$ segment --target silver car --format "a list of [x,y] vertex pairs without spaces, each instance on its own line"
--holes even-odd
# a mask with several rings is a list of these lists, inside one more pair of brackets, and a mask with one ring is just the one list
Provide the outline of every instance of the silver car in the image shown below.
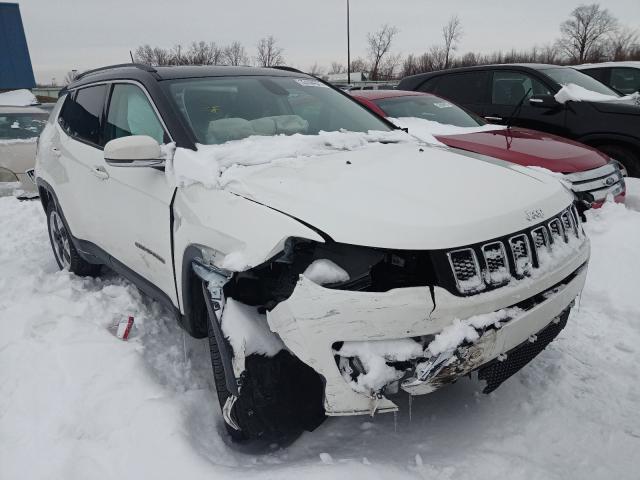
[[34,106],[19,107],[15,106],[0,106],[0,190],[14,190],[10,187],[16,186],[28,195],[36,192],[35,183],[28,177],[35,165],[36,145],[37,138],[44,127],[50,113],[41,108]]

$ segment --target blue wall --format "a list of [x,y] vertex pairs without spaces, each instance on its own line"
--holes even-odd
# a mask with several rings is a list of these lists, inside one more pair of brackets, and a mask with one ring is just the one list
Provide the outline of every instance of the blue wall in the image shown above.
[[12,3],[0,3],[0,90],[6,90],[35,87],[35,81],[29,53],[18,4]]

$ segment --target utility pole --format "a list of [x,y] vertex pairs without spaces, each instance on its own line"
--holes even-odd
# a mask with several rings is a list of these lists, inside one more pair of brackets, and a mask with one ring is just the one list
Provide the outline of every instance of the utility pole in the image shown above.
[[348,74],[347,80],[349,85],[351,82],[351,76],[350,67],[351,69],[350,60],[350,4],[349,0],[347,0],[347,76]]

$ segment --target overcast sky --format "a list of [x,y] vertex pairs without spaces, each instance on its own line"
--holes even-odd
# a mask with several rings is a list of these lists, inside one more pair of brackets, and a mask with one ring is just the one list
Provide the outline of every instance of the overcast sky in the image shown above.
[[[194,40],[204,40],[224,44],[237,40],[242,42],[251,56],[255,55],[255,43],[263,36],[273,34],[285,50],[287,64],[306,69],[316,62],[325,67],[335,60],[346,64],[346,0],[99,0],[19,0],[35,74],[38,82],[50,83],[53,76],[60,82],[69,69],[83,70],[104,65],[129,61],[129,51],[145,43],[166,47],[179,43],[187,44]],[[498,49],[523,49],[552,42],[558,35],[558,26],[581,1],[563,0],[508,1],[504,0],[395,0],[351,0],[351,23],[352,57],[366,54],[366,34],[384,23],[395,25],[400,29],[393,50],[405,54],[423,52],[431,45],[440,41],[441,28],[452,14],[459,14],[464,32],[459,51],[487,52]],[[600,3],[624,23],[636,28],[640,27],[640,0],[608,0]]]

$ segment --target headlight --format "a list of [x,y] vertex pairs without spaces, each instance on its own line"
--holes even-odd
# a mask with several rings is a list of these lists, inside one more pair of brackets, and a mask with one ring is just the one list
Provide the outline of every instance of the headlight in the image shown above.
[[0,182],[15,182],[19,181],[15,173],[8,169],[1,167],[0,168]]

